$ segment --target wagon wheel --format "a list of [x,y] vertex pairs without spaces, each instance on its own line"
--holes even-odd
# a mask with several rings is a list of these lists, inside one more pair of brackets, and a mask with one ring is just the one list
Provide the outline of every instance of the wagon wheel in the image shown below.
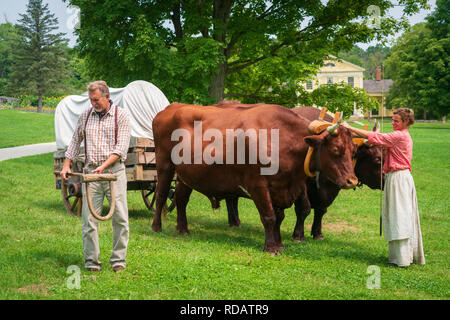
[[[151,212],[155,212],[155,205],[156,183],[151,183],[149,187],[148,188],[141,191],[144,202],[146,206]],[[171,212],[175,207],[176,206],[175,199],[175,186],[176,182],[172,181],[169,192],[168,198],[166,204],[165,209],[167,212]]]
[[69,183],[63,180],[61,188],[62,194],[62,199],[65,207],[68,213],[74,216],[79,217],[81,216],[82,208],[82,204],[81,183]]

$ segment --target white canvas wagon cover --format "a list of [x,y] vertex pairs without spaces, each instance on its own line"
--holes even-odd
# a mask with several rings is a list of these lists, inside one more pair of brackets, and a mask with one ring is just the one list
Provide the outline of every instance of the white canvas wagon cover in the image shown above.
[[[151,83],[139,80],[130,83],[125,88],[109,88],[110,92],[110,98],[114,104],[128,110],[130,115],[131,136],[153,139],[152,122],[157,113],[166,108],[169,104],[168,100],[161,90]],[[67,149],[76,127],[79,118],[83,111],[92,107],[87,92],[85,92],[81,95],[70,95],[61,100],[56,109],[55,114],[55,127],[56,145],[58,150]]]

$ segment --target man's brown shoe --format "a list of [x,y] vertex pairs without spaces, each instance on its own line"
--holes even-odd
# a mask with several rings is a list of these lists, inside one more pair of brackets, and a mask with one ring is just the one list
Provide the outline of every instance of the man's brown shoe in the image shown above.
[[86,268],[88,271],[93,272],[98,272],[101,270],[99,268],[93,267],[90,267]]
[[125,267],[121,265],[115,265],[117,266],[113,266],[113,271],[116,272],[120,271],[125,269]]

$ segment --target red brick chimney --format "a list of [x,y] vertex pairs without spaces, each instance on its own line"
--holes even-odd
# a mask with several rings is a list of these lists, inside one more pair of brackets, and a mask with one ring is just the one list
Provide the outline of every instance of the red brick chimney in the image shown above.
[[381,68],[379,67],[377,67],[376,72],[376,81],[381,81]]

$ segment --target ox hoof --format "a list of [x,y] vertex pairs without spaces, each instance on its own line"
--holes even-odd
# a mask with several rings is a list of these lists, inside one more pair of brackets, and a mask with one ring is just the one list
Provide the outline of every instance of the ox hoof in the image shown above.
[[231,223],[230,222],[229,227],[239,227],[240,225],[240,220],[239,222]]
[[161,232],[162,229],[161,226],[158,226],[152,225],[152,230],[153,232],[157,232],[157,233]]
[[313,239],[316,240],[323,240],[324,238],[322,234],[318,235],[313,236]]
[[187,229],[178,229],[177,227],[178,234],[182,236],[183,235],[189,235],[189,230]]
[[280,248],[276,247],[272,247],[270,248],[266,248],[263,250],[269,253],[273,256],[279,255],[280,253]]
[[293,240],[294,242],[299,243],[305,243],[306,241],[307,240],[303,237],[299,237],[295,238],[294,236]]

